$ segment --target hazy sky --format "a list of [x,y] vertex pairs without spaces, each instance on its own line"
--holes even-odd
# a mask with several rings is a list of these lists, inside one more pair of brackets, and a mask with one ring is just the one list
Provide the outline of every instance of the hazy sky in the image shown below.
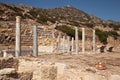
[[111,20],[120,21],[120,0],[0,0],[0,2],[4,3],[13,4],[26,4],[30,6],[42,8],[52,8],[59,7],[63,7],[67,5],[71,5],[76,8],[85,12],[93,15],[105,20]]

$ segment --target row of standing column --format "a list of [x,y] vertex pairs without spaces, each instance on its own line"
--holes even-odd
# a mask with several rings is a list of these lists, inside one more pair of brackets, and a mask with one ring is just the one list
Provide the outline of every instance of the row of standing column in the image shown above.
[[[16,18],[16,37],[15,50],[15,57],[17,57],[17,59],[20,55],[21,57],[21,18],[22,17],[18,16]],[[33,54],[32,55],[36,57],[37,55],[38,57],[38,44],[37,41],[38,43],[37,39],[38,41],[37,36],[37,26],[33,26]]]
[[[70,52],[74,52],[75,51],[75,54],[79,54],[79,37],[78,37],[79,34],[78,34],[78,28],[77,27],[75,27],[75,42],[74,42],[74,38],[72,37],[71,41],[70,41],[70,37],[69,36],[67,36],[67,43],[65,43],[66,40],[65,40],[65,36],[63,36],[63,38],[62,38],[62,42],[60,41],[61,40],[60,38],[60,36],[58,36],[58,40],[57,40],[58,46],[57,46],[58,48],[57,48],[57,51],[59,52],[59,47],[60,47],[60,45],[62,43],[62,51],[64,53],[64,52],[68,52],[69,54]],[[82,28],[82,53],[85,54],[85,28]],[[93,40],[92,40],[92,52],[95,53],[95,30],[93,30]],[[67,51],[65,51],[65,45],[67,45]],[[70,44],[71,44],[71,47],[70,47]],[[70,43],[70,42],[72,42]],[[75,46],[74,46],[75,45]]]
[[[15,56],[18,57],[21,55],[21,45],[20,42],[21,44],[21,39],[20,32],[21,28],[20,21],[21,23],[20,18],[20,16],[17,16],[16,19],[16,43],[15,52]],[[37,56],[38,55],[38,51],[37,38],[37,26],[34,26],[33,29],[33,56]],[[76,54],[79,54],[79,49],[78,51],[79,47],[78,49],[79,46],[78,43],[79,45],[78,38],[78,29],[76,26],[75,31],[75,50]],[[84,55],[85,51],[85,28],[82,28],[82,52]],[[93,41],[92,45],[93,43],[92,47],[94,54],[95,52],[95,30],[93,30]],[[71,51],[74,51],[74,38],[72,38],[72,46]],[[69,44],[70,38],[69,36],[68,39],[68,43],[69,47],[68,48],[68,53],[70,49],[70,42]],[[63,36],[63,44],[66,44],[64,43],[65,41],[65,36]],[[63,46],[63,52],[65,52],[65,46]]]
[[[75,31],[75,46],[76,44],[75,48],[76,46],[75,50],[76,54],[80,54],[79,53],[78,50],[79,52],[78,48],[79,50],[78,46],[79,42],[78,41],[78,28],[76,26]],[[82,28],[82,53],[85,54],[85,28]],[[92,52],[95,53],[96,51],[96,45],[95,41],[96,43],[95,38],[95,30],[93,30],[93,34],[92,45]],[[72,47],[73,45],[73,38],[72,40]]]

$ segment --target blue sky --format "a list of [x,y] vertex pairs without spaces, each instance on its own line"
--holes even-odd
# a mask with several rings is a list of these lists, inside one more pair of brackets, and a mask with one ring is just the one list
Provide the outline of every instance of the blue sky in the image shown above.
[[0,0],[0,2],[4,3],[13,4],[24,4],[35,7],[44,8],[50,8],[63,7],[67,5],[71,5],[76,8],[85,12],[89,14],[91,14],[105,20],[112,20],[119,21],[120,23],[120,0]]

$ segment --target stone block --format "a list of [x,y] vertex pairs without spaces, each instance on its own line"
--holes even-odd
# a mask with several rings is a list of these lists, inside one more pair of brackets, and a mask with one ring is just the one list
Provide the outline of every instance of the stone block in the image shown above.
[[19,80],[32,80],[33,74],[33,72],[22,72],[24,73],[20,73],[19,76]]
[[0,69],[7,68],[15,68],[17,71],[18,67],[18,61],[19,63],[18,59],[12,57],[10,58],[1,58],[0,61]]
[[55,66],[57,66],[57,74],[59,75],[63,75],[64,74],[64,70],[66,66],[66,64],[60,63],[55,63]]
[[38,80],[57,80],[57,67],[53,65],[42,65],[41,68],[41,79]]
[[5,68],[0,70],[0,75],[4,75],[15,74],[16,72],[15,68]]

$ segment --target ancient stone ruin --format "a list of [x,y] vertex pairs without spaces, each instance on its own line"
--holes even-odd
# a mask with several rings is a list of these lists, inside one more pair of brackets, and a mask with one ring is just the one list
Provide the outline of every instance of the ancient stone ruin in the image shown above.
[[[97,46],[96,41],[95,31],[93,28],[92,32],[93,32],[91,39],[91,45],[85,45],[89,43],[87,43],[86,30],[83,26],[82,31],[82,38],[81,42],[78,38],[78,30],[81,28],[75,27],[75,39],[72,37],[66,35],[61,32],[58,32],[50,28],[46,28],[42,26],[38,26],[34,25],[29,31],[29,33],[25,33],[24,35],[21,35],[21,25],[20,23],[21,19],[18,15],[16,18],[16,39],[15,46],[12,47],[7,49],[3,47],[1,52],[0,53],[1,58],[0,59],[0,80],[99,80],[120,80],[120,78],[119,73],[115,75],[115,70],[111,70],[111,67],[107,67],[107,68],[104,66],[108,71],[102,70],[104,71],[100,71],[96,68],[97,62],[104,60],[107,62],[105,64],[117,66],[115,67],[119,69],[119,62],[116,62],[117,64],[112,63],[105,57],[100,58],[97,53],[103,53],[107,52],[111,53],[112,52],[114,47],[112,46],[106,47],[108,46],[104,45]],[[32,41],[32,45],[30,44],[25,44],[28,46],[22,46],[21,42],[23,38],[26,42]],[[109,73],[109,69],[112,72],[114,73],[113,75]],[[37,31],[40,29],[40,32]],[[94,55],[96,56],[94,59]],[[51,25],[54,26],[56,25]],[[28,31],[23,31],[26,32]]]

